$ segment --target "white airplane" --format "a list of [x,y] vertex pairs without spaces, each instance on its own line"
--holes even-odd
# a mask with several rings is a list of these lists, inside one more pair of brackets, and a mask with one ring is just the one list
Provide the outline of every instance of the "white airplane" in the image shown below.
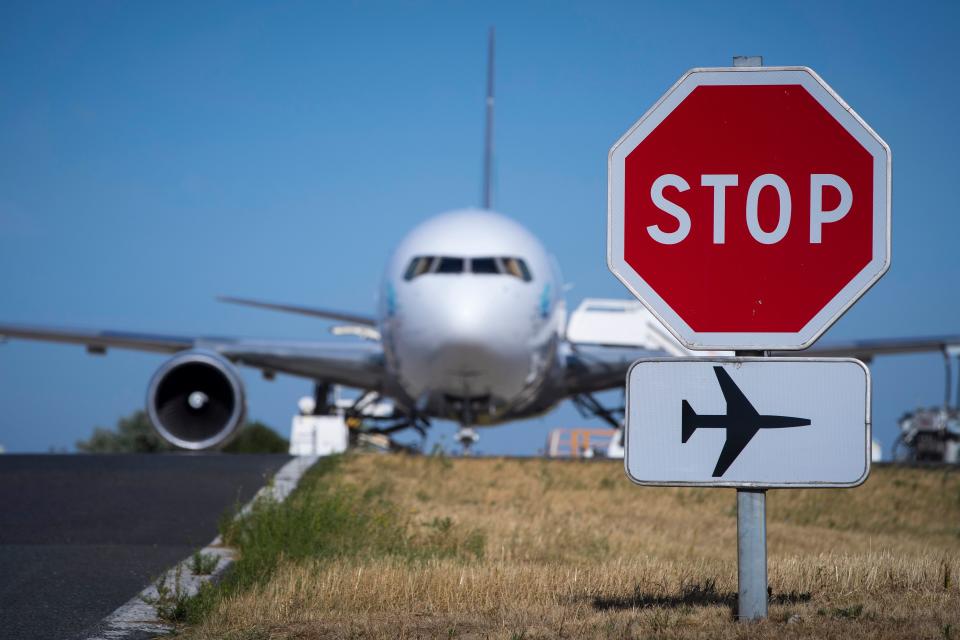
[[[494,425],[546,412],[565,399],[573,399],[579,407],[619,428],[623,407],[606,408],[593,397],[594,392],[622,387],[629,364],[643,356],[691,356],[647,310],[634,301],[587,300],[567,319],[560,268],[537,239],[518,223],[489,209],[493,94],[491,34],[483,208],[443,213],[417,226],[400,242],[385,270],[375,317],[239,298],[221,298],[229,302],[313,316],[345,323],[334,328],[334,333],[361,336],[365,341],[323,342],[175,336],[115,331],[0,324],[0,336],[85,345],[92,354],[119,348],[174,354],[154,375],[148,386],[147,412],[158,433],[175,446],[196,450],[223,446],[242,423],[245,413],[244,387],[236,366],[257,367],[269,378],[278,372],[311,379],[318,386],[316,412],[328,412],[330,385],[353,387],[363,392],[351,410],[358,417],[375,398],[393,400],[394,414],[380,418],[376,430],[388,433],[410,427],[422,432],[432,418],[449,419],[460,423],[458,438],[466,447],[476,440],[474,427]],[[807,350],[868,358],[880,353],[945,350],[960,343],[960,335],[905,341],[873,341]]]

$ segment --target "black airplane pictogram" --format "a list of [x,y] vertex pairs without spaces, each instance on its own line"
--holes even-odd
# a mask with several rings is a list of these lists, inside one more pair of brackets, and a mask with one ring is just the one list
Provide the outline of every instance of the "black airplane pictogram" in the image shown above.
[[811,425],[810,419],[783,416],[759,414],[722,366],[715,366],[714,370],[727,405],[726,415],[698,415],[686,400],[682,400],[682,442],[686,443],[698,428],[726,428],[726,440],[713,472],[713,477],[721,477],[760,429],[797,427]]

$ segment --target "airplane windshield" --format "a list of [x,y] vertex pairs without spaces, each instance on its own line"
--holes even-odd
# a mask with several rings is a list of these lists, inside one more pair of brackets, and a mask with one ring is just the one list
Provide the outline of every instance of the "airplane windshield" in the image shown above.
[[404,279],[408,281],[414,278],[430,271],[431,268],[436,259],[432,257],[418,256],[411,261],[404,275]]
[[523,281],[528,282],[532,279],[530,272],[524,260],[519,258],[514,258],[506,257],[501,259],[503,263],[506,273],[522,279]]
[[471,272],[477,274],[499,274],[501,271],[496,259],[492,258],[471,258]]
[[409,281],[426,274],[450,274],[471,273],[481,275],[506,275],[515,277],[525,282],[532,281],[532,276],[526,263],[522,258],[510,257],[475,257],[468,259],[460,257],[440,256],[416,256],[410,262],[404,274],[404,280]]
[[464,271],[464,258],[444,257],[440,257],[438,265],[436,269],[436,273],[443,274],[449,274],[460,273]]

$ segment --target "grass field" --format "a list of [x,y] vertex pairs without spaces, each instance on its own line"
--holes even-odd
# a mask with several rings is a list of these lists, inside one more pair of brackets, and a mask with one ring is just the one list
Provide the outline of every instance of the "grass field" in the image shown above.
[[198,598],[181,633],[188,638],[517,638],[960,638],[960,472],[941,469],[875,468],[865,486],[850,490],[781,490],[768,492],[768,543],[771,602],[769,620],[757,623],[736,623],[736,519],[734,490],[638,488],[627,482],[620,463],[356,455],[317,466],[285,505],[261,504],[250,520],[226,526],[226,537],[242,551],[233,577]]

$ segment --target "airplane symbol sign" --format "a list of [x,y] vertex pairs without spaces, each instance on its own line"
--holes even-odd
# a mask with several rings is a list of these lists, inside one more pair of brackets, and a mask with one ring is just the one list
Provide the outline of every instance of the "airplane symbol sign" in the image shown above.
[[625,465],[630,480],[643,485],[759,487],[846,487],[860,485],[869,474],[870,456],[869,372],[862,362],[844,358],[728,358],[649,359],[636,362],[628,372]]
[[697,414],[686,400],[682,400],[682,413],[681,432],[682,442],[686,443],[697,429],[710,428],[722,428],[726,430],[726,439],[712,476],[720,478],[756,434],[762,429],[797,427],[811,425],[809,419],[775,415],[760,415],[721,365],[713,368],[727,404],[726,415],[709,415]]

